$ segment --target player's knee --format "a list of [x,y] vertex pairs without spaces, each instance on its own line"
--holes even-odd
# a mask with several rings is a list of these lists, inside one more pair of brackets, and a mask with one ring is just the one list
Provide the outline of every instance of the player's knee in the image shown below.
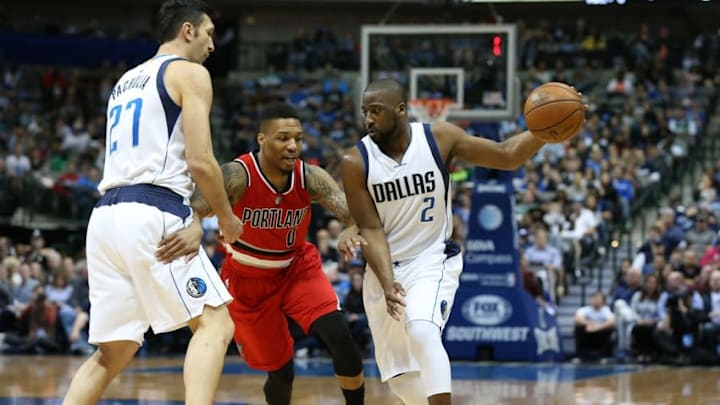
[[425,391],[418,372],[410,372],[391,378],[388,382],[391,391],[406,405],[424,405],[428,403],[427,397],[424,394]]
[[321,317],[314,321],[310,328],[310,332],[320,338],[328,346],[331,351],[333,350],[342,348],[346,345],[352,345],[352,338],[348,326],[341,312],[332,312]]
[[362,359],[359,351],[353,340],[346,322],[341,312],[333,312],[317,319],[311,326],[310,331],[321,339],[327,346],[333,358],[333,363],[336,374],[340,376],[356,376],[362,372]]
[[224,340],[225,340],[229,343],[233,339],[235,330],[235,326],[233,321],[226,306],[220,308],[221,315],[220,316],[221,320],[219,321],[220,325],[220,333]]
[[424,347],[439,344],[441,344],[441,337],[440,328],[432,322],[420,320],[407,322],[407,334],[412,345],[418,347]]
[[227,344],[233,339],[235,327],[226,305],[224,305],[217,307],[205,306],[202,316],[201,316],[192,320],[190,324],[191,329],[195,332],[200,329],[205,329],[212,335],[217,337]]
[[292,359],[282,367],[280,369],[269,372],[267,379],[264,385],[264,391],[266,402],[270,405],[289,405],[291,396],[292,386],[294,378],[294,370],[293,361]]

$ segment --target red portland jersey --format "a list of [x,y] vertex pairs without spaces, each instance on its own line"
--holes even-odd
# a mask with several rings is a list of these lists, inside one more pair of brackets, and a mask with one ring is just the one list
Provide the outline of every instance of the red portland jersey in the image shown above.
[[252,152],[238,157],[234,160],[243,165],[248,175],[248,182],[245,194],[233,207],[233,212],[244,224],[244,232],[228,253],[235,262],[257,268],[271,268],[275,269],[287,267],[292,261],[297,250],[305,243],[311,217],[311,198],[305,187],[304,164],[299,158],[289,180],[287,190],[277,191],[260,169],[257,157]]

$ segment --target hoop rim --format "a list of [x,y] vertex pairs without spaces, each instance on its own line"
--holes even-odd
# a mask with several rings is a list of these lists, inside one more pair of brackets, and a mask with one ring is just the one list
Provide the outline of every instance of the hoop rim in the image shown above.
[[412,99],[408,100],[409,109],[413,110],[420,115],[424,116],[423,122],[428,122],[445,121],[452,109],[459,108],[456,100],[449,98],[420,98],[416,99]]

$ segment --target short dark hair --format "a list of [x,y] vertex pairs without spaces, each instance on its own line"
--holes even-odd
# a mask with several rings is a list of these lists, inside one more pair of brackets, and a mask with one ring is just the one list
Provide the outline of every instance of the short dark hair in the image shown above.
[[286,118],[292,118],[300,120],[299,114],[297,113],[296,109],[289,104],[281,102],[276,102],[269,104],[262,107],[259,117],[260,132],[265,132],[266,125],[272,120]]
[[406,89],[404,87],[400,82],[394,79],[386,78],[384,79],[378,79],[373,81],[369,83],[365,91],[384,90],[394,95],[398,98],[400,102],[406,103],[408,98]]
[[167,0],[161,5],[157,14],[156,31],[158,40],[162,43],[170,41],[175,38],[181,26],[184,22],[189,22],[197,27],[201,22],[204,15],[208,15],[211,19],[215,17],[216,13],[208,4],[201,0]]

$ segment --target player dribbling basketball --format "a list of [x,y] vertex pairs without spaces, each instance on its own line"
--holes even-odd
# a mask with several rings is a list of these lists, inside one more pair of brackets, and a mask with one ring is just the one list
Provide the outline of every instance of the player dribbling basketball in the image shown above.
[[350,210],[368,244],[362,251],[371,271],[366,273],[363,293],[366,312],[375,347],[376,359],[383,382],[389,381],[390,388],[405,404],[451,404],[451,380],[450,363],[441,339],[441,331],[450,313],[463,264],[459,247],[449,239],[452,232],[452,222],[448,165],[456,158],[475,165],[510,171],[520,166],[540,149],[543,143],[527,130],[500,143],[469,135],[454,124],[440,122],[432,124],[408,123],[406,92],[398,82],[385,79],[371,82],[363,94],[362,110],[368,134],[344,157],[341,168],[345,191]]

